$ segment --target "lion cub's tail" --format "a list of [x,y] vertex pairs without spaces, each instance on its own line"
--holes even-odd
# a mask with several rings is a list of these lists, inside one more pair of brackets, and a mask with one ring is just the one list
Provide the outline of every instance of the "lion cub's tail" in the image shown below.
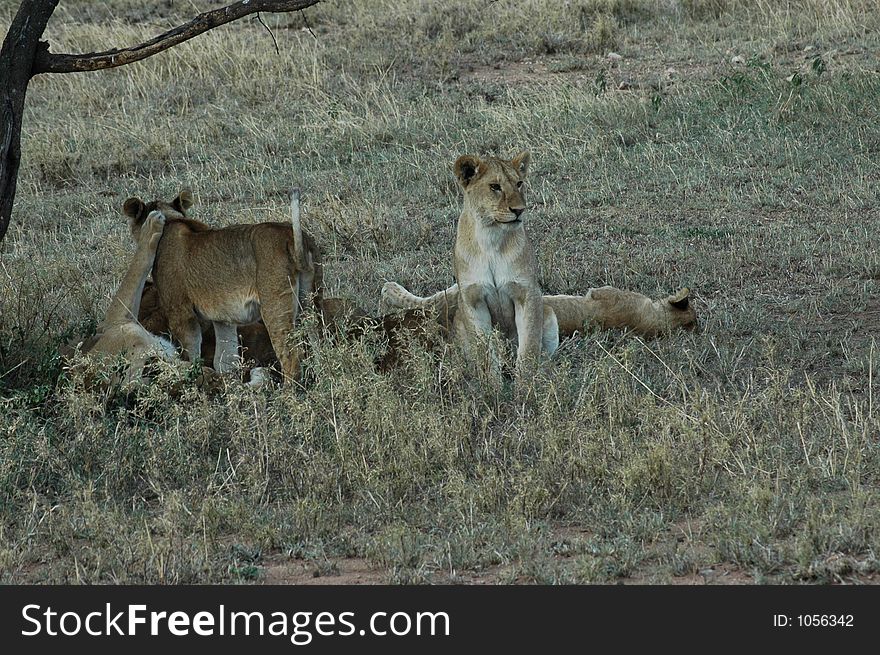
[[291,212],[291,221],[293,233],[294,245],[294,256],[297,266],[301,270],[306,270],[308,266],[305,260],[304,253],[303,238],[300,219],[300,191],[297,187],[290,190],[290,196],[291,202],[290,206]]

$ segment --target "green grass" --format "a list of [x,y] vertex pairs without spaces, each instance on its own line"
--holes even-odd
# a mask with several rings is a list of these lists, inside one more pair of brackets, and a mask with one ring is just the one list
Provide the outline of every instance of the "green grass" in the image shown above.
[[[16,210],[0,259],[0,582],[172,582],[264,581],[278,562],[307,562],[317,575],[337,575],[352,557],[367,561],[382,582],[409,583],[482,580],[501,582],[820,582],[877,580],[880,536],[877,382],[878,179],[878,14],[870,0],[495,2],[459,0],[447,6],[373,0],[319,5],[302,15],[264,16],[281,49],[255,20],[229,25],[141,63],[99,73],[37,77],[30,85]],[[537,244],[546,293],[578,293],[606,283],[658,296],[685,284],[695,290],[702,330],[651,343],[600,332],[566,344],[543,372],[533,406],[518,406],[509,388],[488,391],[468,377],[454,349],[436,359],[418,350],[389,376],[371,370],[376,343],[320,346],[307,363],[318,379],[306,392],[229,388],[211,396],[166,371],[138,395],[100,394],[60,373],[59,347],[97,325],[133,251],[120,207],[129,195],[172,197],[184,185],[195,189],[195,216],[216,225],[286,219],[285,190],[294,183],[304,188],[304,222],[324,248],[329,292],[375,308],[385,279],[427,293],[451,282],[451,251],[460,201],[450,165],[463,152],[510,155],[524,148],[533,152],[527,228]],[[191,16],[189,4],[63,1],[46,34],[57,53],[130,45]],[[7,25],[17,2],[0,3],[0,25]]]

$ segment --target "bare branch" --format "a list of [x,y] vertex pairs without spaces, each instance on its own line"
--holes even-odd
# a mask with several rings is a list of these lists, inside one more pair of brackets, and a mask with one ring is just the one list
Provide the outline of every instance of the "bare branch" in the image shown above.
[[306,27],[313,38],[317,39],[316,35],[312,29],[307,16],[301,9],[300,13],[305,23]]
[[260,24],[264,27],[271,37],[276,53],[280,55],[280,50],[276,39],[273,32],[263,20],[260,13],[256,13],[256,17]]
[[281,13],[301,10],[316,4],[322,0],[241,0],[225,7],[202,13],[189,22],[166,32],[148,41],[132,47],[123,49],[115,49],[98,53],[88,53],[79,55],[50,53],[47,48],[41,49],[36,55],[32,73],[63,73],[92,71],[116,67],[139,61],[156,54],[201,34],[209,30],[257,12]]

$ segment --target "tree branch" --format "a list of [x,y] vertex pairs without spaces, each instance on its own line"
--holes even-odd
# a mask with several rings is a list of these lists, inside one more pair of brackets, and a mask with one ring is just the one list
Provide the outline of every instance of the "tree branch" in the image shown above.
[[166,32],[148,41],[132,47],[123,49],[115,49],[98,53],[89,53],[78,55],[49,53],[47,47],[42,49],[36,54],[32,74],[81,72],[105,69],[125,65],[145,59],[214,28],[254,13],[261,12],[277,13],[301,10],[316,4],[322,0],[240,0],[225,7],[202,13],[189,22]]

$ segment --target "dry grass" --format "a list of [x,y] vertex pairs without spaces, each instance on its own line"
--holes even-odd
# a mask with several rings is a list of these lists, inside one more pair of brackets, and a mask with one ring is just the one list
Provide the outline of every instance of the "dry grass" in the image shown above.
[[[874,1],[613,0],[425,3],[375,1],[322,4],[307,12],[314,38],[299,15],[266,16],[281,52],[256,20],[227,26],[137,65],[99,73],[39,77],[30,86],[16,211],[0,260],[0,581],[189,582],[263,579],[267,561],[302,560],[331,576],[342,557],[363,557],[388,581],[584,582],[714,580],[722,569],[756,582],[874,580],[880,543],[877,378],[878,182],[878,17]],[[697,291],[703,331],[649,344],[615,334],[592,334],[567,344],[544,372],[534,407],[516,406],[509,388],[487,392],[465,376],[454,350],[437,360],[416,349],[401,370],[381,377],[370,366],[376,343],[321,347],[307,363],[319,380],[305,393],[237,388],[211,396],[165,372],[142,394],[101,396],[59,375],[58,346],[98,322],[132,252],[119,207],[128,195],[170,197],[185,184],[196,190],[195,216],[215,224],[286,219],[285,189],[295,182],[306,191],[304,221],[324,245],[329,290],[375,308],[381,283],[391,278],[424,293],[451,281],[450,255],[459,200],[449,167],[462,152],[509,154],[525,147],[533,152],[528,228],[537,241],[545,291],[569,294],[607,283],[656,295],[687,284]],[[46,34],[55,51],[84,51],[134,43],[217,2],[63,1]],[[16,2],[0,4],[0,25],[7,25]]]

